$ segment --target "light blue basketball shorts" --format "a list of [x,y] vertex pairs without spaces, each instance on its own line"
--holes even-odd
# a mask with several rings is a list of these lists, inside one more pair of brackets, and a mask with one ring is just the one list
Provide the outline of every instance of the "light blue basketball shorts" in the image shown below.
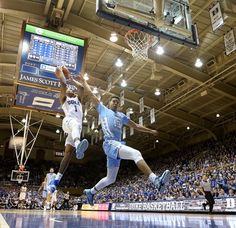
[[119,158],[118,157],[118,153],[121,146],[125,144],[125,142],[121,142],[113,140],[107,140],[103,142],[103,149],[105,153],[107,156],[107,166],[108,168],[119,167],[121,159]]

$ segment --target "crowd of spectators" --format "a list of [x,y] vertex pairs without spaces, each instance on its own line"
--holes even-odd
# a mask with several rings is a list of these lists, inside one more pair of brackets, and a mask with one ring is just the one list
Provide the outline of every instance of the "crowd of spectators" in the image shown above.
[[141,175],[138,171],[127,179],[127,171],[121,172],[119,180],[114,184],[95,195],[95,202],[99,203],[104,202],[119,202],[142,201],[164,200],[198,198],[203,198],[199,190],[201,181],[204,174],[208,175],[210,179],[214,197],[221,197],[236,196],[236,136],[232,133],[225,138],[216,142],[212,140],[187,148],[185,150],[165,155],[159,158],[151,168],[158,173],[162,173],[164,169],[169,169],[171,171],[172,175],[169,185],[163,194],[159,194],[154,185],[148,181],[146,176]]
[[[203,174],[207,174],[210,179],[214,197],[221,197],[236,196],[236,133],[231,133],[221,140],[216,141],[212,140],[185,148],[185,149],[161,156],[156,159],[146,160],[153,170],[158,174],[162,173],[164,169],[169,169],[172,175],[170,183],[163,194],[159,194],[157,190],[153,184],[147,180],[147,177],[143,176],[132,161],[122,161],[121,166],[116,183],[104,189],[95,195],[95,203],[112,202],[149,201],[196,198],[203,197],[199,190],[200,184]],[[106,162],[104,157],[104,161],[84,165],[71,163],[60,185],[64,187],[75,187],[90,188],[99,180],[106,175]],[[27,168],[30,172],[30,179],[28,185],[36,187],[28,187],[28,192],[27,197],[28,201],[33,202],[40,207],[42,203],[41,193],[38,193],[38,188],[43,180],[50,167],[54,167],[56,173],[60,163],[50,161],[39,163],[39,161],[29,160]],[[17,201],[20,189],[19,185],[10,183],[10,178],[11,170],[17,168],[14,161],[7,161],[0,157],[2,166],[0,168],[0,180],[5,187],[0,188],[0,200],[3,202],[14,199]],[[59,193],[58,202],[63,203],[63,195]]]

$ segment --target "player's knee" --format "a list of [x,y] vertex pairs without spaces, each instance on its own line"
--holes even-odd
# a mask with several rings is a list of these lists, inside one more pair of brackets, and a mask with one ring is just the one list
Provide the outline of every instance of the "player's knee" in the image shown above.
[[115,183],[116,179],[116,177],[107,177],[107,181],[109,185]]
[[143,160],[142,154],[139,152],[141,151],[135,150],[133,157],[135,159],[133,159],[135,163],[140,162],[138,161]]

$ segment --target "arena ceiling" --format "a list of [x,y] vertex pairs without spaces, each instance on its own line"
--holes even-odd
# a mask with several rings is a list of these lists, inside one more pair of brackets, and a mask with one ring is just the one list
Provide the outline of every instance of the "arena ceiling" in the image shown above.
[[[0,115],[0,129],[9,128],[9,113],[16,116],[24,116],[26,111],[14,109],[11,105],[14,98],[14,86],[16,82],[16,62],[23,20],[42,26],[50,19],[52,5],[57,6],[64,10],[63,26],[58,31],[75,36],[88,38],[88,46],[85,64],[85,70],[90,76],[89,84],[100,87],[102,91],[107,91],[107,79],[111,74],[113,78],[113,88],[104,95],[104,102],[110,94],[119,94],[121,90],[120,84],[121,74],[125,73],[128,85],[125,89],[125,104],[123,112],[132,107],[134,111],[132,118],[137,122],[139,115],[139,98],[144,97],[145,110],[144,123],[149,126],[159,131],[159,140],[162,145],[178,147],[180,143],[200,133],[206,133],[212,136],[216,137],[216,127],[220,125],[235,122],[236,73],[236,52],[226,57],[223,39],[224,34],[236,25],[236,12],[235,7],[229,7],[228,1],[223,1],[225,22],[223,26],[213,33],[208,12],[214,1],[210,0],[190,0],[193,22],[197,23],[200,40],[200,48],[194,49],[161,39],[161,43],[165,48],[165,53],[162,57],[155,54],[154,48],[149,51],[149,60],[145,62],[137,62],[132,58],[131,51],[125,42],[124,35],[129,28],[100,18],[95,14],[96,0],[1,0],[0,5]],[[47,134],[51,137],[58,138],[55,129],[61,125],[61,120],[52,115],[43,113],[33,112],[33,119],[45,118],[42,134]],[[131,143],[143,149],[150,148],[149,144],[155,140],[151,137],[136,134],[128,138]],[[156,114],[157,123],[149,125],[149,112],[152,107],[159,111]],[[109,41],[110,33],[115,30],[119,37],[117,44]],[[200,69],[193,67],[197,56],[204,61],[204,66]],[[124,61],[124,66],[122,72],[114,65],[118,57]],[[161,89],[162,95],[158,97],[154,95],[156,87]],[[158,64],[157,71],[153,73],[152,69],[154,64]],[[221,114],[220,118],[216,118],[217,113]],[[189,126],[190,130],[185,129]]]

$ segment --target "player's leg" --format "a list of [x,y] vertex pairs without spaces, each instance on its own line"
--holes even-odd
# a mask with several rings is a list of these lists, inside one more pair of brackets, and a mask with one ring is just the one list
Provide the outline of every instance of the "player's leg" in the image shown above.
[[157,187],[160,192],[163,192],[165,188],[165,185],[169,182],[170,176],[170,172],[171,171],[167,170],[160,176],[156,176],[152,171],[143,158],[140,152],[137,150],[125,145],[121,145],[121,146],[118,153],[118,157],[122,159],[129,160],[133,160],[136,164],[139,169],[147,176],[148,176],[148,179]]
[[49,195],[55,191],[60,182],[62,177],[66,170],[70,162],[74,152],[74,147],[68,143],[71,140],[67,139],[71,137],[68,134],[66,141],[66,143],[64,155],[63,159],[61,161],[59,169],[57,174],[54,180],[51,181],[48,186],[47,189],[49,193]]
[[78,120],[71,118],[69,119],[64,121],[64,125],[68,125],[63,128],[68,131],[65,131],[70,133],[74,143],[74,147],[76,148],[76,157],[77,159],[81,159],[84,157],[84,153],[87,149],[89,144],[88,143],[87,139],[82,139],[84,140],[80,141],[82,126],[82,125]]
[[[117,175],[119,170],[120,160],[116,159],[111,159],[107,158],[108,165],[107,166],[107,176],[101,179],[93,188],[89,189],[85,189],[84,192],[90,205],[94,205],[93,200],[95,192],[96,193],[104,188],[109,185],[115,182],[116,180]],[[111,164],[112,163],[114,164]]]

